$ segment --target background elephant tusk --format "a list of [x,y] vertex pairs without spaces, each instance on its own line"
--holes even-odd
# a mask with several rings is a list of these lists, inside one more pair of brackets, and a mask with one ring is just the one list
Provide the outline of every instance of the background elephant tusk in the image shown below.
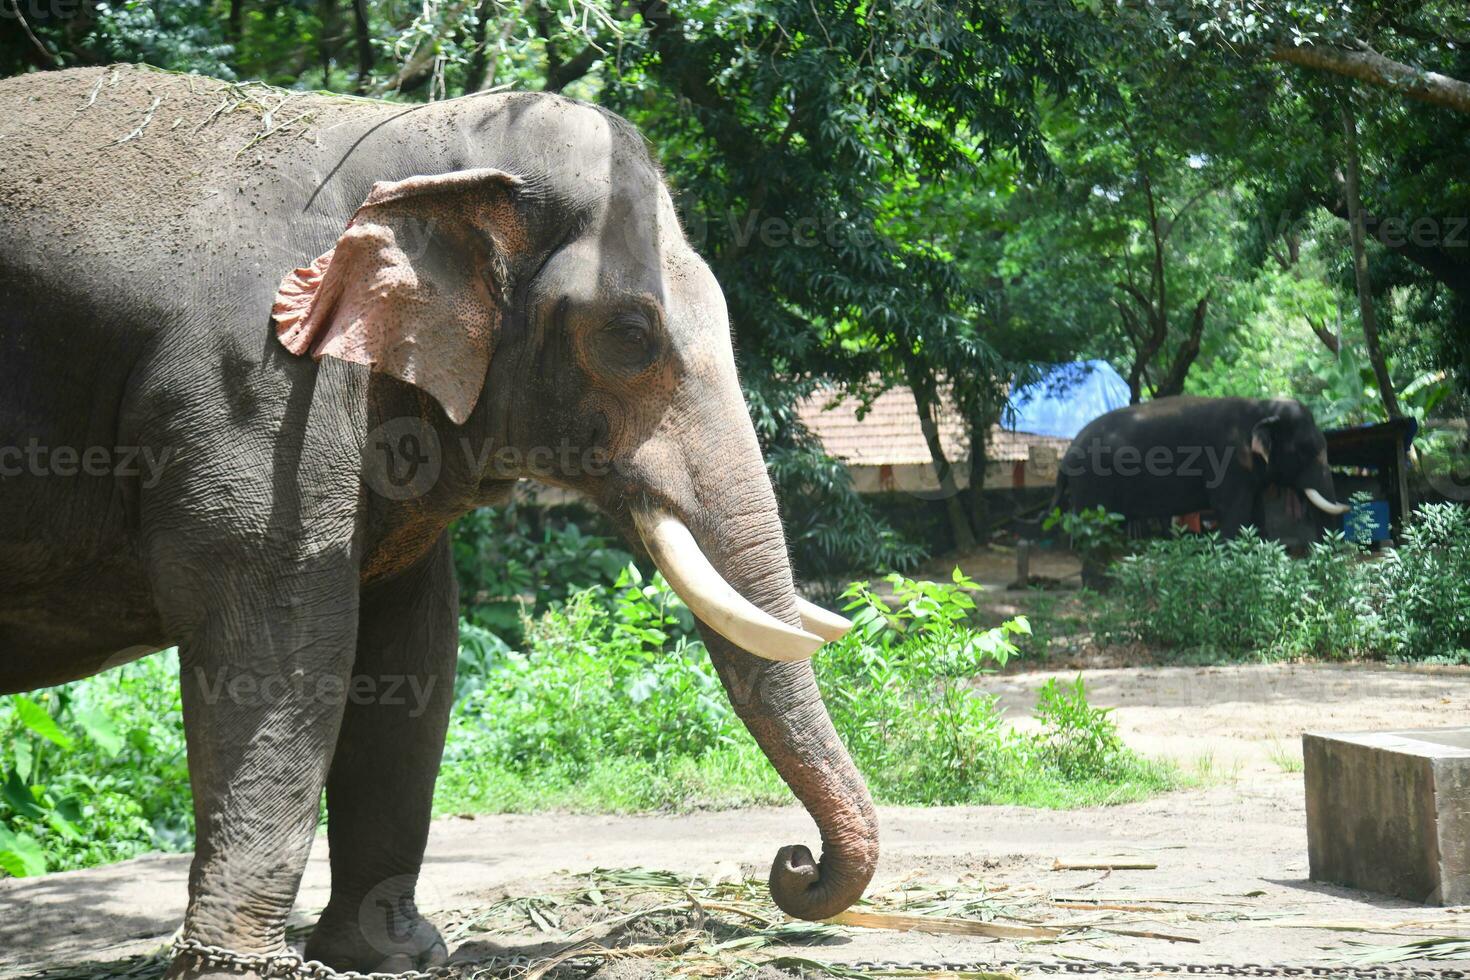
[[798,596],[797,604],[803,627],[807,631],[821,637],[824,641],[831,642],[841,639],[852,627],[852,622],[840,615],[818,606]]
[[1330,502],[1315,489],[1308,488],[1303,491],[1308,500],[1322,512],[1332,515],[1341,515],[1346,513],[1352,508],[1348,505]]
[[743,650],[766,659],[787,662],[808,659],[824,643],[822,638],[782,622],[754,605],[730,586],[704,555],[688,529],[680,520],[665,512],[635,512],[634,520],[644,544],[657,567],[694,614],[711,628]]

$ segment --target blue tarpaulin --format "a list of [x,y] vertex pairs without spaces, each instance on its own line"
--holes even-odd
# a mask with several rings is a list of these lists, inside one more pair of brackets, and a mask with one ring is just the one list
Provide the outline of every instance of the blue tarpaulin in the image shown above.
[[1127,382],[1105,361],[1094,360],[1053,365],[1041,379],[1013,392],[1010,409],[1002,415],[1002,427],[1009,430],[1072,439],[1089,422],[1108,411],[1128,405],[1130,393]]

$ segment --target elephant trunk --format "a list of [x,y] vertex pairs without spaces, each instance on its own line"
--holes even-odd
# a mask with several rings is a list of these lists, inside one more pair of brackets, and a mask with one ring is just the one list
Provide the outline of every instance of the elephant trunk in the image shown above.
[[[715,631],[709,623],[700,625],[715,666],[735,710],[771,762],[816,822],[823,843],[820,861],[803,845],[787,845],[778,851],[768,879],[772,897],[784,912],[798,918],[816,920],[836,915],[859,899],[875,871],[878,855],[877,817],[867,788],[835,730],[818,689],[811,661],[775,662],[754,656]],[[749,600],[787,622],[797,622],[798,610],[784,539],[772,500],[768,518],[741,533],[742,546],[721,556],[726,578]]]
[[876,868],[879,848],[876,813],[866,787],[835,731],[816,686],[811,662],[775,663],[754,658],[705,629],[711,655],[734,707],[768,758],[816,822],[823,844],[819,861],[805,845],[786,845],[777,852],[768,883],[774,901],[787,915],[816,921],[836,915],[860,899]]
[[[713,662],[735,710],[770,761],[812,817],[823,841],[820,861],[801,844],[780,848],[769,881],[772,898],[786,914],[813,921],[837,914],[859,899],[875,871],[878,855],[877,815],[865,784],[836,733],[818,689],[809,657],[823,639],[834,639],[847,629],[847,622],[798,598],[775,500],[752,429],[723,446],[719,467],[680,466],[691,498],[703,502],[699,508],[680,507],[688,524],[675,515],[668,495],[662,508],[633,513],[634,523],[659,568],[694,611]],[[700,486],[702,472],[713,473],[719,488]]]

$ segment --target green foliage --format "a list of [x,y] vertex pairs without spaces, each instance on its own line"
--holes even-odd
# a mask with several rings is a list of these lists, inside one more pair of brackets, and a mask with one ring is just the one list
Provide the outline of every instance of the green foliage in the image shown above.
[[1470,647],[1470,513],[1453,504],[1428,505],[1414,515],[1399,546],[1376,558],[1337,535],[1312,545],[1305,560],[1292,560],[1279,543],[1263,541],[1248,533],[1225,543],[1213,535],[1183,535],[1150,543],[1142,553],[1125,559],[1113,569],[1117,585],[1102,630],[1109,640],[1145,643],[1171,656],[1207,654],[1229,657],[1377,658],[1462,661]]
[[1124,558],[1113,570],[1118,603],[1125,611],[1127,638],[1172,650],[1216,650],[1237,654],[1274,649],[1283,624],[1291,614],[1302,587],[1300,570],[1279,542],[1262,540],[1250,532],[1223,542],[1215,535],[1176,534],[1172,539],[1150,541],[1142,553]]
[[[785,803],[791,797],[733,711],[686,608],[658,575],[647,581],[628,563],[611,584],[574,592],[565,602],[534,617],[527,609],[518,648],[468,619],[462,621],[460,671],[436,803],[441,812],[532,810],[550,806],[610,811]],[[996,699],[973,691],[969,680],[1008,661],[1031,626],[1023,617],[986,630],[974,627],[976,584],[957,572],[948,584],[888,576],[885,589],[859,582],[844,593],[858,627],[816,657],[816,672],[835,725],[879,800],[898,803],[1016,802],[1058,807],[1135,798],[1171,786],[1170,774],[1137,758],[1122,745],[1106,712],[1089,707],[1081,684],[1046,687],[1037,706],[1038,733],[1018,733],[1006,727]],[[0,709],[0,871],[19,876],[109,862],[152,850],[189,847],[192,821],[174,654],[170,652],[32,697],[12,696]]]
[[[527,652],[507,651],[485,665],[470,694],[456,706],[439,798],[440,809],[526,809],[549,803],[586,809],[629,809],[741,800],[767,802],[782,800],[781,789],[727,701],[701,644],[692,637],[688,613],[659,577],[645,584],[630,570],[614,589],[584,592],[527,627]],[[971,626],[976,584],[956,572],[951,583],[923,582],[891,574],[885,594],[862,582],[844,592],[857,627],[847,638],[824,649],[816,661],[817,675],[839,733],[880,801],[930,804],[998,800],[1056,804],[1133,796],[1165,787],[1168,777],[1124,750],[1105,714],[1088,708],[1080,686],[1063,695],[1049,689],[1037,711],[1044,729],[1037,736],[1010,733],[994,698],[973,692],[967,681],[1015,655],[1014,638],[1030,633],[1024,617],[984,631]]]
[[986,630],[972,626],[975,583],[956,570],[950,583],[914,581],[894,574],[887,578],[892,593],[883,596],[866,583],[853,584],[844,595],[856,628],[844,639],[823,649],[815,667],[835,725],[877,798],[896,803],[953,804],[1009,801],[1042,805],[1095,792],[1102,799],[1141,794],[1168,784],[1164,774],[1123,749],[1106,714],[1088,709],[1079,679],[1069,706],[1058,704],[1055,688],[1047,687],[1037,708],[1041,732],[1022,735],[1005,727],[997,698],[974,691],[969,680],[1004,664],[1016,653],[1015,638],[1030,635],[1030,624],[1023,616]]
[[1109,512],[1100,505],[1074,513],[1056,508],[1043,520],[1042,528],[1048,531],[1058,527],[1070,539],[1072,549],[1084,562],[1105,565],[1118,556],[1126,546],[1125,519],[1123,515]]
[[1071,685],[1063,685],[1053,678],[1046,681],[1039,695],[1035,715],[1043,730],[1037,745],[1038,756],[1068,779],[1108,777],[1119,778],[1138,765],[1137,760],[1125,747],[1109,715],[1112,709],[1094,708],[1087,701],[1084,682],[1080,674]]
[[607,537],[584,531],[578,522],[531,505],[514,503],[502,508],[484,508],[463,516],[453,527],[453,557],[460,585],[462,615],[473,626],[491,631],[512,644],[519,642],[524,613],[529,611],[533,616],[567,600],[575,591],[614,584],[633,557]]
[[1383,557],[1379,577],[1382,600],[1376,605],[1386,652],[1396,658],[1409,660],[1440,659],[1463,663],[1470,654],[1470,509],[1449,504],[1422,507],[1405,531],[1403,544]]
[[0,704],[0,868],[10,875],[29,875],[114,861],[154,850],[186,847],[192,840],[192,818],[182,732],[178,725],[177,660],[170,652],[87,680],[30,696],[15,695]]
[[476,688],[456,705],[447,759],[450,766],[470,761],[524,775],[550,767],[589,768],[610,754],[652,760],[667,755],[698,755],[731,739],[733,715],[701,645],[690,639],[692,623],[685,608],[659,576],[645,584],[630,565],[613,589],[578,592],[563,606],[525,624],[526,650],[505,650],[489,663],[477,664]]

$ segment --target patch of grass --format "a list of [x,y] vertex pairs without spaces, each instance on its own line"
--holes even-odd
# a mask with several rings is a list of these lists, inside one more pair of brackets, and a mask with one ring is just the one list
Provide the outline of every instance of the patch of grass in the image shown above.
[[1273,740],[1268,749],[1268,754],[1273,764],[1284,773],[1292,774],[1304,772],[1304,761],[1299,752],[1293,750],[1292,746],[1278,740]]
[[582,813],[683,812],[791,803],[792,796],[753,741],[717,749],[697,758],[682,756],[663,762],[616,757],[598,760],[588,766],[568,767],[553,766],[530,773],[516,772],[503,766],[475,767],[446,766],[441,772],[436,792],[436,811],[442,815],[460,813],[524,813],[551,810]]
[[1182,779],[1182,784],[1194,788],[1233,784],[1239,781],[1242,766],[1239,760],[1233,760],[1227,764],[1218,760],[1213,752],[1207,751],[1196,757]]

